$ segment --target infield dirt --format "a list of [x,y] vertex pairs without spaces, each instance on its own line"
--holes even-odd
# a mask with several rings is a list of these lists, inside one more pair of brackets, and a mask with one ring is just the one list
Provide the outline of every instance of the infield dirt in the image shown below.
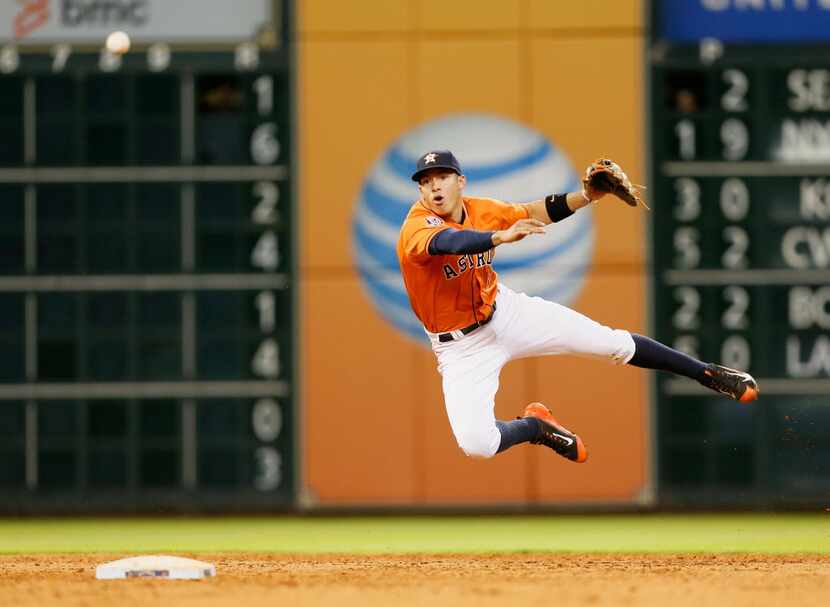
[[300,556],[253,554],[177,554],[215,563],[218,577],[200,581],[171,581],[136,579],[102,582],[94,578],[96,565],[128,555],[120,554],[0,556],[0,605],[18,607],[53,605],[87,607],[113,605],[121,607],[157,605],[215,607],[268,605],[309,606],[404,606],[413,605],[478,607],[524,605],[685,607],[782,605],[817,606],[830,604],[830,556],[694,555],[546,555]]

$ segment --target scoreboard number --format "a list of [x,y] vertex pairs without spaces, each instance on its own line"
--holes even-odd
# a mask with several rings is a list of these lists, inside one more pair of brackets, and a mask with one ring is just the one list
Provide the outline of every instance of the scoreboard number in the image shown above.
[[251,264],[263,270],[273,272],[278,268],[280,259],[278,245],[278,236],[271,230],[267,230],[261,234],[251,253]]
[[685,119],[678,122],[675,127],[675,134],[677,135],[679,147],[679,155],[682,160],[693,160],[696,156],[696,132],[694,123],[691,120]]
[[729,304],[721,317],[721,323],[724,328],[735,330],[741,330],[749,327],[749,323],[747,317],[747,313],[750,303],[750,298],[747,290],[743,287],[731,285],[725,288],[723,292],[723,298]]
[[172,55],[169,45],[162,43],[155,43],[148,48],[147,55],[147,61],[148,67],[151,72],[160,72],[164,71],[170,66]]
[[276,222],[278,217],[277,205],[279,201],[279,189],[276,183],[265,181],[255,182],[253,188],[254,196],[258,201],[253,210],[251,215],[251,219],[254,223],[261,224],[272,224]]
[[720,191],[720,204],[721,210],[725,217],[732,221],[741,221],[747,216],[750,206],[750,195],[747,187],[743,180],[733,177],[725,180],[722,185]]
[[746,157],[749,149],[749,133],[745,123],[737,118],[728,118],[721,126],[720,133],[722,145],[722,153],[724,158],[731,161],[737,161]]
[[738,369],[749,369],[751,365],[750,347],[748,342],[745,337],[738,335],[733,335],[726,338],[722,345],[720,359],[725,366]]
[[252,370],[256,375],[270,379],[277,379],[280,372],[280,368],[279,347],[275,339],[269,337],[262,342],[254,355],[252,362]]
[[270,398],[266,398],[257,400],[252,410],[252,418],[251,420],[254,433],[257,439],[265,443],[272,442],[277,439],[282,429],[283,418],[281,409],[276,401]]
[[681,304],[673,316],[673,325],[675,329],[682,330],[692,330],[699,328],[699,318],[698,314],[700,307],[700,296],[698,290],[693,287],[685,286],[681,286],[674,289],[674,294],[675,300]]
[[273,79],[267,75],[259,76],[252,85],[257,96],[257,110],[260,115],[270,115],[273,109]]
[[103,72],[108,73],[118,71],[122,65],[122,56],[111,52],[107,48],[102,48],[99,57],[99,69]]
[[276,323],[275,319],[276,313],[275,298],[273,292],[267,291],[263,291],[258,294],[255,299],[255,305],[259,313],[259,324],[262,332],[268,334],[273,332]]
[[742,112],[748,110],[748,105],[746,99],[746,95],[749,89],[749,81],[745,73],[736,69],[728,69],[723,72],[722,79],[729,86],[721,99],[721,106],[725,111],[736,112]]
[[20,60],[18,52],[15,46],[11,45],[6,45],[0,49],[0,73],[9,74],[15,72],[19,66]]
[[722,254],[722,264],[724,268],[733,269],[741,269],[747,267],[748,263],[746,253],[749,247],[749,237],[745,229],[735,226],[728,226],[723,229],[723,238],[728,244],[726,251]]
[[699,232],[697,228],[685,226],[677,228],[674,234],[674,247],[676,252],[675,263],[676,266],[683,269],[690,269],[698,266],[701,258],[701,253],[699,243]]
[[679,221],[687,222],[695,220],[699,217],[701,210],[701,205],[700,200],[701,192],[699,184],[693,179],[684,177],[674,181],[674,187],[677,194],[677,204],[674,209],[675,218]]
[[53,58],[51,70],[56,73],[62,72],[65,68],[68,60],[71,54],[71,46],[67,44],[63,43],[52,46],[51,53]]
[[251,156],[256,164],[261,165],[269,165],[275,163],[279,156],[281,147],[276,135],[277,127],[275,123],[271,122],[267,122],[260,125],[255,128],[251,136],[250,149]]
[[255,460],[257,469],[254,481],[255,488],[262,491],[269,491],[278,488],[282,479],[282,459],[279,452],[273,446],[260,446],[255,452]]
[[237,69],[241,71],[251,71],[257,69],[259,65],[259,49],[256,44],[249,42],[244,42],[236,47],[235,52],[235,57],[234,62]]

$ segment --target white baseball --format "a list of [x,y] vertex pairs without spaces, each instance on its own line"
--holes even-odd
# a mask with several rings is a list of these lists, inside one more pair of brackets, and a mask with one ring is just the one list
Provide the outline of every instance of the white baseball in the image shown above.
[[106,40],[106,47],[108,51],[114,54],[124,54],[130,49],[130,38],[124,31],[116,31],[109,34]]

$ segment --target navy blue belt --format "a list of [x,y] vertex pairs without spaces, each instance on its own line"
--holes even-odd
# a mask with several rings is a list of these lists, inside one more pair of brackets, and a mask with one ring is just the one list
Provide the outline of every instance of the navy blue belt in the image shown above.
[[[492,320],[496,307],[496,302],[494,301],[492,305],[492,310],[489,316],[483,320],[474,323],[458,330],[464,335],[466,335],[487,324]],[[442,343],[452,341],[456,339],[453,334],[448,332],[449,333],[442,333],[438,334],[438,341]]]

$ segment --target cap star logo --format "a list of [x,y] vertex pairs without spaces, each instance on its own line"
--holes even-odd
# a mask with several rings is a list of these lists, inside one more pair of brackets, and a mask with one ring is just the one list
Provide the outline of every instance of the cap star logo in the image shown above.
[[436,162],[437,158],[437,154],[433,153],[428,153],[428,154],[424,156],[424,164],[428,164]]

